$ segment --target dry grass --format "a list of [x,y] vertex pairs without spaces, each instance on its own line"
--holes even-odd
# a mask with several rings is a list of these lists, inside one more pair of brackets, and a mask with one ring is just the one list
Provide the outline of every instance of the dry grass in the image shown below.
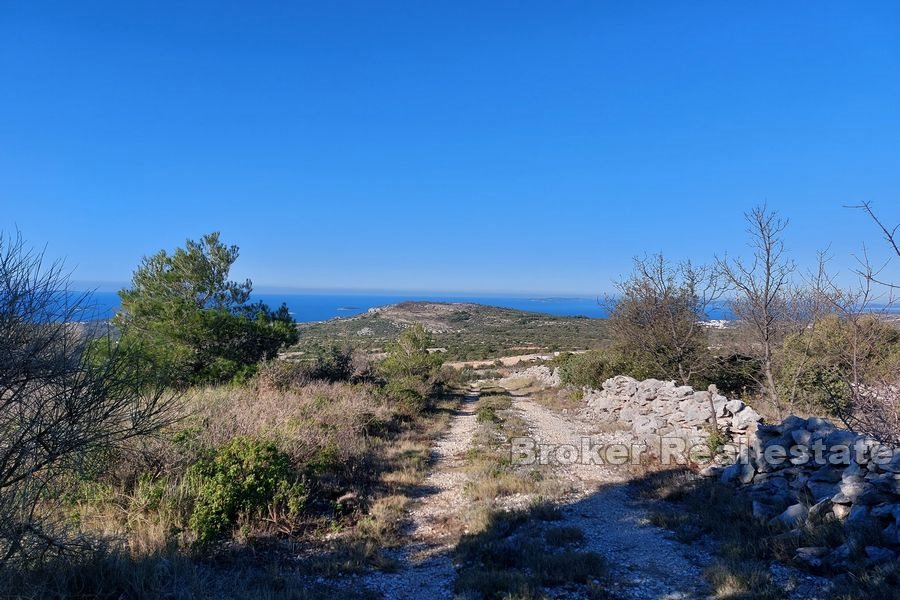
[[578,547],[585,537],[579,529],[555,525],[561,518],[559,511],[547,504],[538,504],[526,510],[493,513],[479,532],[465,536],[457,547],[457,557],[461,565],[455,585],[456,592],[462,597],[497,598],[544,598],[543,588],[562,587],[579,592],[578,597],[607,598],[601,586],[606,576],[606,563],[597,553],[582,551]]
[[548,468],[516,465],[512,463],[508,439],[528,435],[527,424],[512,406],[512,399],[507,395],[482,391],[476,414],[478,426],[473,436],[473,442],[466,456],[466,471],[469,477],[464,489],[466,497],[473,502],[469,507],[466,521],[469,531],[478,531],[493,508],[507,498],[518,495],[533,498],[545,498],[562,489],[551,477],[552,473]]
[[[370,568],[389,570],[396,566],[382,551],[397,544],[409,496],[427,473],[431,445],[444,430],[461,396],[450,391],[433,397],[423,412],[410,412],[408,405],[394,401],[376,385],[314,382],[294,385],[284,390],[246,386],[213,387],[193,390],[186,399],[184,419],[162,437],[129,449],[114,459],[112,474],[97,482],[81,482],[66,505],[67,519],[81,531],[106,541],[105,549],[95,556],[82,556],[55,565],[51,577],[47,571],[0,578],[0,596],[16,596],[34,588],[26,597],[61,597],[84,596],[144,598],[159,597],[297,598],[366,597],[316,583],[315,576],[328,576]],[[238,436],[272,441],[286,454],[308,490],[308,502],[301,516],[287,520],[276,514],[242,515],[224,544],[197,548],[187,522],[192,505],[191,488],[184,479],[187,468],[208,450],[216,448]]]
[[350,600],[373,600],[379,596],[366,591],[317,581],[289,568],[262,567],[254,563],[244,566],[232,565],[227,568],[203,562],[181,553],[157,554],[139,557],[119,552],[101,552],[92,557],[83,557],[79,563],[49,563],[40,571],[26,574],[0,573],[0,592],[3,598],[40,599],[95,598],[117,600],[121,598],[138,599],[170,598],[175,599],[214,598],[238,600],[326,600],[338,597]]
[[553,478],[551,469],[512,464],[508,439],[528,434],[527,424],[513,407],[512,400],[503,390],[483,390],[477,410],[478,427],[473,437],[473,443],[467,455],[466,469],[469,479],[464,491],[470,503],[465,515],[467,533],[457,547],[456,558],[461,563],[455,587],[461,597],[498,598],[545,598],[544,588],[564,586],[567,590],[577,590],[580,598],[608,598],[601,584],[606,576],[606,566],[600,555],[578,549],[586,537],[580,529],[557,525],[562,516],[560,511],[546,501],[569,490]]
[[568,386],[561,387],[551,387],[543,388],[531,394],[531,399],[540,404],[552,410],[559,412],[564,410],[573,411],[584,407],[583,397],[583,391],[579,388]]
[[467,453],[465,467],[468,477],[464,492],[471,502],[466,509],[465,522],[468,532],[482,531],[496,512],[511,509],[521,509],[529,504],[540,503],[557,499],[571,491],[571,485],[564,483],[557,478],[549,465],[513,465],[509,442],[511,438],[529,435],[528,425],[519,411],[513,408],[513,401],[505,388],[483,388],[477,411],[478,428],[473,436],[473,442]]
[[380,549],[394,547],[400,543],[400,532],[411,496],[427,475],[431,449],[436,438],[448,428],[451,411],[456,408],[460,397],[453,395],[439,399],[435,410],[417,420],[415,424],[404,431],[394,439],[380,446],[380,473],[372,494],[372,500],[364,517],[359,520],[355,529],[348,537],[375,543]]
[[282,391],[239,387],[216,387],[197,390],[189,397],[186,407],[187,415],[183,428],[197,430],[196,442],[207,447],[217,447],[237,436],[261,437],[274,441],[298,463],[305,463],[314,459],[324,447],[338,453],[333,458],[340,463],[356,459],[363,454],[370,439],[383,433],[399,419],[408,416],[398,412],[398,407],[371,385],[359,384],[314,382]]
[[714,591],[712,598],[724,600],[750,599],[757,600],[782,600],[788,597],[786,593],[774,585],[766,565],[755,563],[749,564],[739,561],[720,563],[705,570],[704,574]]
[[760,528],[764,526],[752,518],[752,509],[747,499],[737,494],[731,489],[706,480],[700,480],[687,469],[661,470],[649,469],[643,477],[632,482],[632,491],[643,499],[657,501],[648,513],[651,524],[671,530],[678,541],[688,544],[696,543],[706,536],[716,537],[719,560],[705,574],[714,592],[714,598],[780,598],[785,597],[775,584],[768,569],[766,539],[772,532],[765,528],[765,536]]
[[503,379],[503,387],[510,392],[515,392],[525,394],[535,391],[540,387],[536,380],[533,376],[514,376]]

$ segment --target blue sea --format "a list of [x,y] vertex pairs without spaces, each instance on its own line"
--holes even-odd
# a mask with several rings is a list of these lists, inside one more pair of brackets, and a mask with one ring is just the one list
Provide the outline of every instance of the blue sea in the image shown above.
[[[274,308],[285,302],[297,322],[322,321],[338,317],[347,317],[366,312],[370,308],[407,301],[462,302],[468,302],[562,316],[581,316],[604,319],[608,313],[597,297],[482,296],[478,295],[441,295],[408,293],[388,294],[350,294],[296,293],[255,293],[252,300],[260,300]],[[94,292],[92,296],[92,318],[102,319],[111,317],[119,306],[119,298],[115,292]]]
[[[284,302],[297,322],[313,322],[357,315],[365,312],[371,308],[408,301],[458,302],[473,303],[562,316],[577,316],[593,318],[607,318],[608,312],[601,298],[584,296],[514,296],[399,293],[395,294],[311,293],[287,292],[283,293],[255,293],[251,299],[262,301],[275,309]],[[110,318],[120,306],[118,295],[113,292],[93,292],[90,297],[89,308],[84,311],[81,320],[104,320]],[[729,320],[734,318],[724,302],[718,302],[708,310],[707,318]],[[887,309],[889,313],[900,314],[900,306],[894,306]],[[883,306],[873,306],[872,310],[886,310]]]

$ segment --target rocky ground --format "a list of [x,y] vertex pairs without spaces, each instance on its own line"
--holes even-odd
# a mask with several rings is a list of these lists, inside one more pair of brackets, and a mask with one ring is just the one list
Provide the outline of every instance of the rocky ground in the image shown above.
[[466,477],[460,468],[476,427],[475,406],[478,399],[478,391],[473,389],[466,397],[454,416],[449,431],[438,442],[433,451],[433,468],[421,487],[418,496],[412,504],[404,530],[407,543],[393,556],[398,562],[398,571],[391,573],[376,572],[369,575],[361,584],[389,598],[451,598],[455,572],[452,562],[452,551],[462,532],[462,518],[461,509],[464,505],[463,489]]
[[[580,410],[553,409],[537,400],[542,390],[559,384],[557,375],[544,367],[529,367],[495,380],[475,383],[454,416],[448,431],[435,445],[431,472],[419,488],[408,511],[400,548],[388,552],[398,565],[394,572],[372,572],[343,581],[343,589],[364,590],[388,599],[453,598],[457,576],[467,565],[458,564],[457,545],[465,534],[471,502],[465,493],[473,475],[466,467],[467,455],[477,443],[479,396],[501,392],[512,398],[510,410],[521,422],[535,448],[586,445],[629,448],[651,436],[677,431],[698,435],[707,430],[705,408],[710,407],[729,432],[744,435],[750,427],[775,438],[799,437],[806,430],[821,431],[821,423],[795,419],[778,427],[761,425],[758,416],[738,401],[661,382],[638,382],[617,378],[606,390],[587,394]],[[596,598],[597,585],[604,591],[600,597],[630,600],[715,598],[703,571],[716,563],[714,541],[705,537],[687,544],[677,541],[672,532],[652,525],[649,517],[660,501],[637,499],[628,485],[643,469],[629,458],[625,464],[589,464],[584,460],[566,461],[559,452],[549,454],[550,495],[546,484],[540,493],[558,506],[562,519],[553,526],[583,531],[577,551],[598,553],[606,562],[606,571],[590,584],[563,586],[543,590],[547,598]],[[883,520],[894,518],[882,510],[888,490],[879,491],[882,480],[895,484],[894,465],[873,469],[866,480],[864,471],[827,467],[828,510],[838,510],[846,500],[830,498],[833,492],[847,495],[859,489],[867,515],[876,514]],[[751,467],[710,467],[710,474],[727,481],[748,471],[745,483],[754,483],[747,493],[762,493],[761,502],[771,504],[780,497],[770,487],[782,477],[795,489],[800,479],[815,491],[826,486],[800,469],[776,472],[753,461]],[[832,582],[772,561],[769,571],[770,580],[791,600],[823,600]],[[525,492],[490,502],[492,511],[528,509],[538,499]],[[834,549],[800,549],[819,561]],[[628,398],[626,405],[635,414],[624,414],[616,398]],[[648,413],[659,416],[644,432]]]
[[[709,559],[706,553],[672,540],[666,532],[649,524],[645,510],[627,495],[628,469],[620,466],[576,464],[553,464],[553,475],[567,492],[559,499],[563,520],[559,525],[577,527],[585,533],[584,550],[595,551],[607,559],[611,571],[605,581],[614,597],[623,599],[700,598],[707,594],[700,572]],[[463,493],[467,475],[459,468],[476,428],[474,412],[477,393],[473,391],[454,418],[448,434],[436,445],[433,469],[409,512],[406,545],[395,554],[400,566],[395,573],[373,573],[358,582],[388,598],[452,598],[456,570],[452,562],[452,550],[463,531],[462,515],[467,502]],[[576,443],[583,437],[602,445],[631,443],[630,434],[620,432],[597,433],[591,425],[574,415],[553,412],[524,395],[512,391],[514,410],[518,411],[527,424],[530,437],[540,444],[560,445]],[[547,591],[553,597],[580,598],[578,591]]]
[[[578,527],[586,534],[586,549],[592,550],[607,558],[610,567],[615,596],[622,599],[697,598],[704,597],[706,591],[701,572],[709,559],[708,555],[694,547],[680,544],[670,539],[664,531],[649,524],[645,510],[629,498],[626,487],[631,473],[624,465],[587,465],[580,462],[570,465],[557,465],[554,471],[558,477],[569,482],[575,491],[563,499],[563,524]],[[596,427],[573,416],[554,413],[526,397],[514,397],[516,406],[523,412],[533,438],[540,443],[554,446],[570,444],[587,436],[594,445],[631,444],[631,436],[623,432],[596,433]]]
[[[753,517],[769,521],[773,528],[787,528],[798,537],[804,528],[813,528],[832,517],[842,522],[854,545],[859,545],[869,566],[895,561],[900,547],[900,451],[870,438],[839,427],[825,418],[788,416],[779,424],[765,424],[760,415],[741,401],[720,396],[714,388],[706,392],[653,379],[641,381],[621,376],[606,380],[602,389],[588,393],[585,399],[592,422],[614,422],[627,426],[635,436],[657,448],[662,440],[683,439],[701,449],[713,430],[722,435],[723,447],[733,450],[729,466],[710,465],[700,472],[706,476],[719,477],[722,483],[741,486],[742,492],[753,499]],[[795,560],[816,569],[846,570],[853,562],[851,543],[842,543],[835,546],[819,545],[798,548]]]

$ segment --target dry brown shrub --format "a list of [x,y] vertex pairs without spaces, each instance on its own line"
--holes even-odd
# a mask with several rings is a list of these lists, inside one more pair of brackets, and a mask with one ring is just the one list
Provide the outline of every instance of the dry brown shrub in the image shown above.
[[186,422],[200,426],[198,441],[204,447],[218,447],[238,435],[272,440],[299,465],[315,460],[324,452],[329,453],[335,462],[342,463],[364,454],[372,435],[390,426],[396,412],[390,401],[365,384],[313,382],[304,385],[295,385],[284,391],[249,387],[231,388],[227,387],[206,388],[195,391],[188,399],[187,405],[191,415]]

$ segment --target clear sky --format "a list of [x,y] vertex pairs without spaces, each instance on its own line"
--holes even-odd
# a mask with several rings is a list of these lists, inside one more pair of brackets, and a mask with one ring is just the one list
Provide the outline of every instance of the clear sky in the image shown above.
[[142,256],[216,229],[243,251],[234,273],[266,287],[515,292],[599,293],[628,271],[630,256],[649,251],[704,261],[718,253],[743,251],[743,211],[763,201],[792,219],[787,246],[802,264],[829,243],[837,268],[845,268],[864,242],[879,246],[870,222],[842,205],[871,200],[889,222],[900,222],[900,2],[688,2],[464,2],[165,2],[0,2],[0,230],[18,227],[30,242],[66,258],[79,280],[125,282]]

